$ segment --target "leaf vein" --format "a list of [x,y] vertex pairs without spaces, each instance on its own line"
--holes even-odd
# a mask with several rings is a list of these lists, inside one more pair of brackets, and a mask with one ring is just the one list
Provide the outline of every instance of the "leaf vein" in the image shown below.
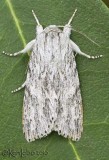
[[20,26],[19,21],[16,15],[15,11],[11,2],[11,0],[6,0],[6,3],[10,11],[14,21],[19,34],[24,46],[26,45],[26,41],[23,35],[23,32]]
[[76,148],[71,140],[69,140],[69,144],[70,144],[72,148],[77,160],[81,160],[77,151]]
[[109,125],[109,123],[108,123],[104,121],[100,122],[92,123],[85,123],[84,126],[88,126],[95,125]]

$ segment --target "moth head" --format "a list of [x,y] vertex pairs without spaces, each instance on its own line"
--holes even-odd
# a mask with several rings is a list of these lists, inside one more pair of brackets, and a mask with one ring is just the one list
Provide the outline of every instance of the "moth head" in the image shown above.
[[57,27],[56,25],[49,25],[49,28],[54,30],[58,28]]
[[49,26],[44,29],[44,30],[46,33],[51,32],[58,32],[56,33],[61,32],[63,32],[57,27],[59,26],[53,25],[49,25]]
[[32,9],[32,12],[37,24],[36,29],[37,34],[41,34],[39,33],[43,32],[43,28],[41,24],[40,24],[38,19],[36,15]]
[[[71,23],[77,11],[77,10],[76,8],[73,14],[67,24],[65,25],[63,31],[65,35],[69,37],[71,33],[72,27],[71,28]],[[39,34],[43,32],[43,28],[41,24],[40,24],[38,19],[36,15],[32,9],[32,11],[33,15],[37,23],[36,30],[37,34]],[[52,30],[50,31],[58,31],[58,29],[56,25],[50,25],[49,28],[50,29]],[[49,27],[45,28],[45,30],[49,29],[48,28]],[[63,27],[64,26],[57,26],[59,27]]]

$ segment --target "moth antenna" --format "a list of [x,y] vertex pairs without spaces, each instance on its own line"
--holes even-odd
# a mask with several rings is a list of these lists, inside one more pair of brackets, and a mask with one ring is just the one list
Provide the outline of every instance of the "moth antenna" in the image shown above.
[[32,10],[33,15],[38,25],[40,25],[39,21],[34,11]]
[[72,28],[73,31],[78,33],[82,35],[92,42],[93,43],[100,47],[100,45],[90,38],[85,34],[83,34],[83,33],[76,30]]
[[68,25],[70,25],[77,11],[77,10],[76,8],[73,14],[68,23]]

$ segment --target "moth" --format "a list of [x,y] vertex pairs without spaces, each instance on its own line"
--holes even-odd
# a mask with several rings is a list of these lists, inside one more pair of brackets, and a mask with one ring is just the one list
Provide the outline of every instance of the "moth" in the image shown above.
[[77,8],[68,22],[63,28],[55,25],[51,25],[43,29],[43,28],[35,14],[33,10],[32,12],[37,23],[36,30],[36,38],[27,44],[25,48],[22,50],[13,54],[6,53],[3,51],[6,55],[13,56],[17,56],[17,55],[26,53],[31,50],[30,58],[28,66],[27,75],[25,82],[17,89],[11,92],[15,92],[25,87],[24,97],[23,104],[23,130],[25,137],[28,142],[44,137],[54,131],[58,132],[58,134],[64,136],[62,137],[73,139],[71,140],[76,141],[80,139],[83,128],[83,110],[81,93],[80,89],[80,85],[77,68],[76,69],[75,53],[77,53],[88,58],[92,58],[93,59],[97,58],[102,57],[102,55],[96,56],[91,56],[86,54],[82,52],[78,46],[70,39],[70,35],[72,30],[71,23],[74,17],[77,10]]

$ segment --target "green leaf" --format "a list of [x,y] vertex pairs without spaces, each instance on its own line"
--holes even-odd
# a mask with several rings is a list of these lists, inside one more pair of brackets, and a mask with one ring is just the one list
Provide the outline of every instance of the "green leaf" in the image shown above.
[[[109,18],[109,10],[101,0],[37,0],[0,0],[0,71],[0,140],[0,159],[6,159],[4,160],[12,159],[14,155],[18,160],[22,158],[28,160],[103,160],[109,160],[109,87]],[[62,25],[66,24],[74,11],[76,7],[78,11],[72,23],[73,28],[83,33],[100,45],[99,47],[80,34],[75,32],[72,33],[71,38],[80,47],[82,51],[91,55],[96,55],[103,54],[104,58],[92,60],[79,56],[76,59],[81,85],[81,92],[83,100],[84,112],[84,130],[80,142],[73,142],[60,136],[55,131],[45,138],[29,143],[25,140],[22,130],[22,109],[24,90],[14,94],[11,94],[11,90],[15,89],[21,85],[25,81],[26,75],[25,74],[29,58],[27,54],[16,57],[9,57],[2,54],[3,49],[7,52],[13,53],[22,49],[26,43],[33,39],[34,40],[36,23],[31,12],[32,8],[36,12],[41,24],[46,27],[51,24]],[[22,148],[25,155],[20,155]],[[41,153],[45,151],[47,154]]]

